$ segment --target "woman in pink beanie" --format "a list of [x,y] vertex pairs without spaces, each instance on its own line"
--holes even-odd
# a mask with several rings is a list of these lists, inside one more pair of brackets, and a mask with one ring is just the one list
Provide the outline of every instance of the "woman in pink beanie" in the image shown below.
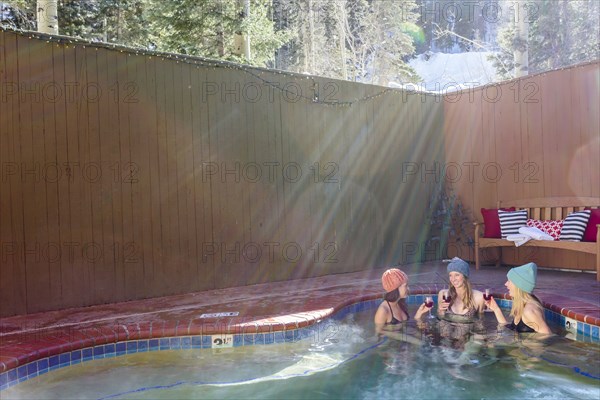
[[[408,276],[402,271],[396,268],[392,268],[385,271],[382,276],[382,285],[385,291],[384,300],[379,306],[376,312],[374,320],[378,334],[385,325],[396,325],[409,319],[408,308],[405,300],[408,295],[409,290],[408,285]],[[418,319],[429,310],[423,306],[415,313],[415,318]]]
[[384,300],[377,309],[374,320],[378,334],[385,325],[395,325],[407,320],[409,317],[408,310],[405,299],[408,295],[408,276],[402,271],[396,268],[392,268],[385,271],[382,276],[382,285],[385,291]]

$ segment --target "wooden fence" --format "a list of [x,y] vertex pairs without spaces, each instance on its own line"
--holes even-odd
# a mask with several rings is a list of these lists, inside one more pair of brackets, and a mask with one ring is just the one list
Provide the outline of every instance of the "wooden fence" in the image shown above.
[[[440,96],[422,95],[362,84],[158,55],[73,42],[65,38],[34,37],[0,30],[0,316],[5,316],[359,270],[438,256],[426,243],[430,233],[427,217],[433,188],[445,180],[471,212],[472,219],[480,219],[479,207],[494,207],[497,200],[550,196],[600,196],[599,63],[593,63],[482,88]],[[540,263],[591,265],[590,257],[546,250],[543,254],[515,254],[504,259],[513,263],[533,259]],[[469,248],[452,247],[450,251],[470,259]]]
[[0,316],[20,314],[358,270],[411,261],[422,256],[429,229],[425,221],[433,184],[419,179],[414,167],[444,161],[443,106],[439,98],[416,95],[386,88],[229,65],[218,65],[195,59],[178,59],[75,42],[63,38],[35,37],[0,30],[0,161],[1,169],[0,204]]
[[[506,201],[530,198],[566,196],[600,197],[600,62],[595,62],[457,93],[449,93],[444,100],[444,130],[447,170],[445,177],[465,206],[471,210],[472,219],[482,221],[480,208],[495,208],[499,200]],[[595,260],[593,255],[549,249],[524,248],[505,250],[504,262],[514,264],[534,261],[543,266],[565,266],[595,270]],[[453,253],[474,261],[471,248],[450,246]],[[491,253],[487,257],[490,262],[496,255]]]

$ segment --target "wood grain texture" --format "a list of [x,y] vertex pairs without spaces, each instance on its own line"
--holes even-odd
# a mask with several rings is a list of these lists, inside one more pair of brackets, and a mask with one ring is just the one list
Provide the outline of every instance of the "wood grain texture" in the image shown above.
[[[3,167],[0,197],[0,234],[3,254],[0,266],[1,316],[19,314],[361,270],[437,257],[441,250],[425,246],[430,228],[426,222],[433,189],[450,175],[452,188],[477,220],[480,207],[493,208],[498,201],[525,198],[570,197],[564,207],[577,205],[572,198],[599,197],[598,63],[513,81],[453,98],[405,92],[351,82],[257,69],[210,67],[88,45],[47,42],[4,30],[0,34],[0,83],[26,89],[3,100],[0,109],[0,155]],[[559,260],[587,267],[589,256],[537,254],[542,264]],[[60,179],[44,179],[43,167],[52,165],[63,173]],[[48,256],[56,245],[61,250],[59,259]],[[63,89],[63,96],[55,99],[55,87]],[[508,255],[516,263],[522,255]]]
[[[483,165],[499,165],[503,172],[497,180],[487,174],[475,175],[475,181],[463,187],[455,184],[456,192],[466,207],[471,209],[474,222],[482,220],[479,208],[495,208],[499,201],[508,206],[533,207],[533,217],[545,219],[563,218],[578,207],[591,204],[590,199],[600,197],[599,171],[600,131],[597,114],[589,107],[598,105],[600,96],[597,83],[600,79],[599,62],[522,78],[497,85],[503,95],[492,102],[492,91],[474,89],[472,99],[465,91],[459,101],[444,102],[446,119],[457,118],[473,108],[473,104],[481,104],[483,126],[476,133],[482,140],[475,140],[473,150],[464,153],[463,160],[475,160]],[[570,265],[584,269],[595,268],[595,258],[584,254],[550,250],[538,251],[506,249],[503,256],[506,263],[516,265],[533,260],[544,266]],[[446,124],[444,135],[450,149],[465,140],[465,125],[460,122]],[[480,142],[489,144],[490,152],[486,153]]]

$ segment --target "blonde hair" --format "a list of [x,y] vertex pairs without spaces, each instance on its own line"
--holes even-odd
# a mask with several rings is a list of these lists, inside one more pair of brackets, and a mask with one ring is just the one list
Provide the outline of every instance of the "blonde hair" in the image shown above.
[[534,304],[537,308],[544,309],[540,301],[536,296],[526,292],[521,289],[515,285],[514,288],[514,293],[510,315],[516,318],[521,319],[526,304],[530,303]]
[[[464,295],[462,299],[465,309],[475,308],[475,303],[472,288],[469,279],[463,275],[464,279],[465,290]],[[451,301],[450,306],[454,303],[454,300],[458,295],[454,286],[450,285],[449,291],[448,291],[451,297]]]

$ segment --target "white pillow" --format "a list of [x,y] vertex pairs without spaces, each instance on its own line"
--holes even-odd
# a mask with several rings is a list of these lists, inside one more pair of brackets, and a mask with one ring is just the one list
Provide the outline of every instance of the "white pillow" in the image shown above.
[[585,210],[583,211],[574,212],[568,215],[564,221],[562,229],[558,240],[571,241],[581,241],[583,237],[589,219],[591,214],[591,210]]
[[527,210],[509,211],[498,210],[498,214],[500,222],[501,231],[501,235],[502,239],[506,239],[508,235],[519,234],[519,228],[527,226]]

